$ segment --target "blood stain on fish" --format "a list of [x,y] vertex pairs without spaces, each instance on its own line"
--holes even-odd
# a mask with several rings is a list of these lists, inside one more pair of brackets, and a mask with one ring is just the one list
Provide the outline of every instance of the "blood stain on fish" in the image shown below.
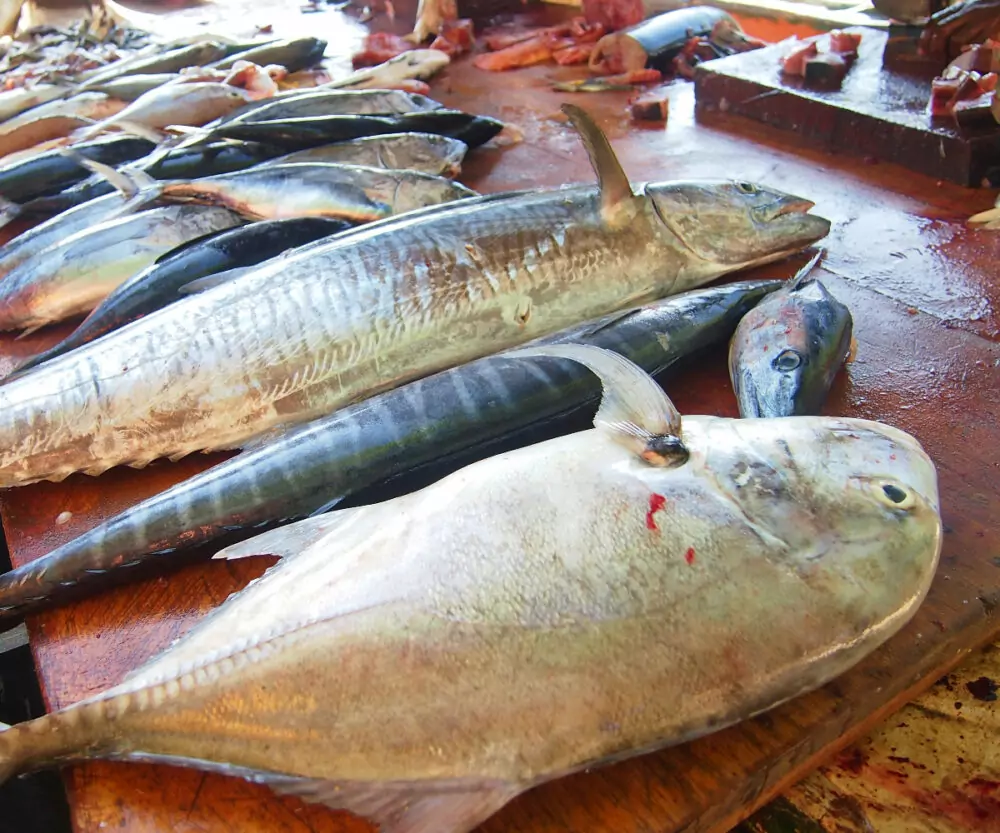
[[646,515],[646,526],[648,530],[659,531],[659,529],[654,518],[654,514],[659,511],[665,506],[666,500],[664,496],[657,493],[651,493],[649,501],[649,509]]

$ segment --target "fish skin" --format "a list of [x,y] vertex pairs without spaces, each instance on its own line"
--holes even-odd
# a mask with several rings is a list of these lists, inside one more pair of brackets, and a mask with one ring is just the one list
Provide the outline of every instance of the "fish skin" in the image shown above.
[[234,112],[218,120],[216,124],[229,124],[331,115],[396,115],[445,109],[442,104],[422,95],[396,90],[318,90],[297,91],[294,95],[280,95],[245,105]]
[[56,116],[73,116],[97,121],[113,116],[125,108],[128,103],[99,92],[83,92],[65,99],[56,100],[41,104],[17,116],[0,123],[0,135],[6,135],[17,128],[34,120]]
[[177,73],[156,73],[154,74],[140,74],[123,76],[104,83],[92,84],[89,88],[97,92],[102,92],[124,101],[131,102],[150,91],[173,81],[179,80],[182,76]]
[[[51,196],[89,177],[90,173],[57,149],[55,149],[14,164],[0,167],[0,195],[14,202],[26,202],[33,199]],[[127,135],[113,135],[75,146],[75,150],[86,158],[113,166],[135,161],[153,149],[153,143],[141,138]]]
[[[480,461],[417,493],[326,518],[312,543],[297,524],[268,539],[285,558],[118,685],[71,707],[0,732],[0,780],[18,771],[95,758],[171,763],[251,778],[276,790],[358,813],[391,833],[466,833],[522,791],[570,773],[688,741],[773,708],[834,679],[900,630],[923,601],[937,567],[942,535],[935,468],[914,438],[888,426],[859,419],[802,418],[738,420],[686,415],[683,430],[690,456],[680,467],[648,466],[597,428]],[[889,498],[884,486],[904,494],[902,504]]]
[[[142,465],[161,457],[178,458],[194,451],[239,447],[252,436],[310,419],[402,382],[522,343],[585,320],[701,285],[730,271],[783,257],[828,234],[830,221],[804,213],[813,204],[766,188],[747,196],[729,182],[647,184],[634,200],[634,213],[629,222],[612,228],[605,223],[597,189],[559,189],[507,200],[456,202],[453,208],[356,231],[168,307],[0,387],[0,487],[62,479],[77,470],[97,474],[117,464]],[[727,240],[700,241],[701,226],[687,224],[695,236],[679,236],[668,228],[660,213],[677,205],[706,212],[706,230],[728,229]],[[144,424],[142,443],[129,438],[131,425]],[[55,431],[69,411],[74,414],[72,429]],[[82,384],[81,367],[94,377]],[[729,223],[720,204],[730,205]],[[711,260],[692,253],[713,252]],[[714,189],[717,205],[706,196]]]
[[[72,599],[82,590],[97,589],[116,578],[124,581],[134,574],[115,567],[153,561],[162,569],[169,568],[172,552],[183,552],[237,530],[247,532],[261,525],[306,517],[360,491],[384,490],[388,481],[415,472],[452,473],[460,464],[575,430],[577,417],[592,418],[601,387],[595,376],[575,362],[489,356],[382,393],[303,426],[153,496],[30,563],[0,575],[0,627],[16,624],[24,614]],[[780,281],[755,281],[691,291],[628,312],[561,331],[537,343],[581,343],[614,350],[657,377],[691,354],[729,338],[742,316]],[[220,238],[247,232],[251,227],[221,233]]]
[[156,88],[138,98],[116,114],[82,131],[79,136],[80,140],[90,138],[110,128],[126,123],[140,124],[154,129],[167,127],[172,124],[201,125],[233,110],[250,99],[248,91],[223,83],[210,81],[172,84]]
[[16,371],[17,375],[106,334],[184,297],[178,290],[192,281],[227,270],[255,265],[288,250],[349,229],[352,225],[345,221],[311,217],[268,221],[217,231],[174,248],[156,260],[153,264],[116,287],[100,305],[64,340],[19,365]]
[[748,313],[735,332],[730,346],[729,359],[730,376],[742,417],[771,417],[819,414],[835,378],[849,352],[853,331],[853,321],[849,309],[834,297],[819,280],[809,279],[784,287]]
[[421,133],[387,134],[327,145],[291,153],[266,162],[267,165],[276,164],[311,162],[342,163],[401,170],[410,170],[442,176],[455,177],[461,172],[461,165],[469,147],[459,140],[433,134]]
[[0,330],[30,330],[83,313],[89,313],[115,287],[179,244],[212,231],[231,227],[242,222],[238,216],[222,208],[180,205],[162,207],[107,221],[76,233],[11,270],[0,284]]
[[[270,165],[215,177],[207,177],[185,182],[168,182],[154,188],[157,199],[163,202],[194,202],[225,206],[250,219],[276,219],[306,216],[322,216],[364,222],[387,216],[381,206],[387,206],[393,215],[419,208],[475,196],[476,192],[446,178],[411,171],[389,170],[353,165],[322,163],[287,163]],[[361,190],[371,202],[371,207],[349,205],[345,208],[345,188]]]
[[433,133],[461,140],[471,148],[480,146],[503,130],[503,123],[491,118],[450,110],[435,110],[392,116],[335,116],[242,123],[214,127],[204,138],[226,138],[247,141],[257,141],[282,147],[287,151],[303,150],[334,142],[363,138],[376,135],[415,132]]
[[163,52],[156,52],[148,56],[135,56],[116,62],[89,75],[84,83],[78,86],[78,90],[83,91],[125,76],[166,73],[174,73],[191,66],[203,66],[226,54],[227,50],[224,45],[213,41],[207,40]]
[[70,88],[59,84],[39,84],[27,89],[27,87],[0,92],[0,124],[32,108],[63,97],[68,93]]
[[312,37],[307,37],[260,44],[210,63],[210,67],[220,69],[229,69],[238,61],[243,60],[263,66],[275,64],[285,67],[290,73],[311,67],[322,60],[327,46],[327,41]]

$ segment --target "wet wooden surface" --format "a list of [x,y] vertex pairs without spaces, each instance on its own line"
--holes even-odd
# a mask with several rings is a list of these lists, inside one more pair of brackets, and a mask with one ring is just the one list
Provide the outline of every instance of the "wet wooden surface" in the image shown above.
[[[857,29],[850,30],[863,34],[858,56],[839,89],[823,89],[807,85],[803,79],[784,75],[780,70],[780,58],[787,53],[787,46],[777,45],[711,62],[700,67],[695,80],[698,108],[727,111],[796,133],[822,147],[850,149],[855,154],[887,161],[962,185],[978,185],[990,171],[995,171],[1000,153],[1000,130],[996,126],[959,131],[951,118],[930,119],[927,110],[932,78],[944,67],[921,63],[921,71],[901,71],[884,66],[883,56],[889,36],[887,32]],[[826,39],[820,39],[820,51],[827,51]]]
[[[691,84],[669,85],[671,119],[667,126],[631,126],[622,94],[566,96],[549,90],[551,78],[580,77],[581,70],[543,67],[499,75],[484,74],[462,61],[433,82],[433,95],[448,104],[500,117],[520,126],[525,141],[510,147],[476,151],[469,157],[463,181],[485,192],[591,179],[583,147],[557,114],[560,102],[573,97],[599,117],[634,180],[737,176],[809,197],[834,224],[821,277],[855,314],[858,358],[837,381],[826,412],[884,420],[918,436],[938,465],[946,534],[941,568],[926,603],[903,632],[841,679],[753,721],[687,745],[546,785],[514,801],[483,826],[492,833],[723,831],[796,781],[924,689],[1000,628],[995,610],[1000,598],[1000,498],[995,487],[1000,466],[1000,281],[996,278],[1000,233],[966,230],[964,217],[991,204],[996,192],[961,189],[899,168],[817,151],[793,137],[724,116],[696,124]],[[201,563],[30,618],[28,625],[43,690],[50,709],[65,706],[121,680],[131,668],[158,651],[272,562],[250,561]],[[345,833],[370,829],[348,814],[274,797],[267,789],[235,779],[164,767],[101,763],[69,767],[65,776],[77,831],[296,833]],[[194,458],[175,464],[158,463],[143,471],[115,470],[96,479],[82,476],[0,494],[0,511],[15,564],[24,564],[98,522],[218,459]],[[683,412],[737,415],[721,349],[673,379],[668,389]],[[55,331],[0,344],[3,360],[40,348],[62,334]],[[777,265],[757,274],[785,274]]]

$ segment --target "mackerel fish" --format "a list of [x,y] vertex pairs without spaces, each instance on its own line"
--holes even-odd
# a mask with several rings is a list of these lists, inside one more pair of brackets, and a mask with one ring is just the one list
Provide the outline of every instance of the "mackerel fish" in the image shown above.
[[250,439],[325,415],[350,403],[412,380],[543,336],[583,321],[699,286],[731,271],[788,256],[828,233],[829,221],[807,213],[812,202],[747,183],[702,181],[648,184],[634,191],[603,133],[580,108],[565,105],[585,140],[599,178],[599,188],[554,189],[506,199],[464,200],[372,223],[167,307],[0,387],[0,488],[63,478],[76,471],[97,474],[119,464],[141,466],[161,457],[179,458],[195,451],[239,448]]
[[269,161],[264,164],[280,164],[310,162],[340,163],[400,170],[409,170],[452,178],[458,176],[468,147],[464,142],[444,136],[422,133],[406,133],[402,134],[387,134],[327,145],[291,153]]
[[[141,502],[30,563],[0,575],[0,627],[17,622],[25,613],[77,597],[79,593],[133,578],[136,564],[153,562],[157,569],[168,569],[175,560],[170,556],[236,531],[246,532],[262,525],[306,517],[363,498],[358,492],[397,489],[398,479],[437,478],[481,457],[582,428],[593,416],[602,389],[596,377],[576,361],[516,358],[501,356],[485,357],[379,394],[310,423],[241,454]],[[782,282],[750,281],[691,291],[556,333],[534,343],[580,343],[611,349],[658,377],[697,351],[727,340],[744,314]],[[159,269],[179,277],[187,260],[182,252]],[[251,235],[256,224],[219,234],[214,240]],[[189,253],[213,244],[213,240],[188,248]],[[131,293],[121,287],[126,307]]]
[[600,373],[606,393],[592,429],[482,460],[414,494],[285,526],[217,554],[230,559],[263,552],[283,557],[268,572],[119,684],[72,706],[0,732],[0,779],[25,770],[96,758],[171,764],[242,777],[370,819],[384,833],[467,833],[516,796],[550,780],[690,740],[753,716],[837,678],[901,629],[923,602],[938,564],[942,534],[935,467],[913,436],[874,421],[812,417],[740,420],[678,415],[660,387],[620,356],[578,344],[527,349],[520,354],[575,358]]

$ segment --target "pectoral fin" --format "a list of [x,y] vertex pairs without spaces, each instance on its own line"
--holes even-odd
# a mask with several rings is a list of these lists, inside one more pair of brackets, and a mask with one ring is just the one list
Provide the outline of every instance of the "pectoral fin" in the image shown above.
[[574,344],[560,344],[523,348],[499,355],[528,358],[545,356],[575,360],[599,376],[603,386],[602,402],[594,419],[595,428],[603,431],[651,465],[674,465],[687,459],[687,453],[681,440],[681,415],[656,381],[630,360],[612,351],[588,345]]
[[628,178],[607,137],[586,111],[576,105],[564,104],[561,109],[569,118],[580,135],[598,179],[601,198],[601,216],[606,226],[614,229],[626,227],[638,211],[639,204]]
[[790,292],[799,288],[809,280],[812,272],[826,252],[820,247],[806,264],[798,270],[794,276],[788,281],[787,288]]
[[263,533],[225,548],[216,553],[212,558],[232,560],[259,555],[269,555],[283,557],[290,557],[303,552],[335,529],[341,529],[360,511],[366,507],[357,507],[304,519]]

